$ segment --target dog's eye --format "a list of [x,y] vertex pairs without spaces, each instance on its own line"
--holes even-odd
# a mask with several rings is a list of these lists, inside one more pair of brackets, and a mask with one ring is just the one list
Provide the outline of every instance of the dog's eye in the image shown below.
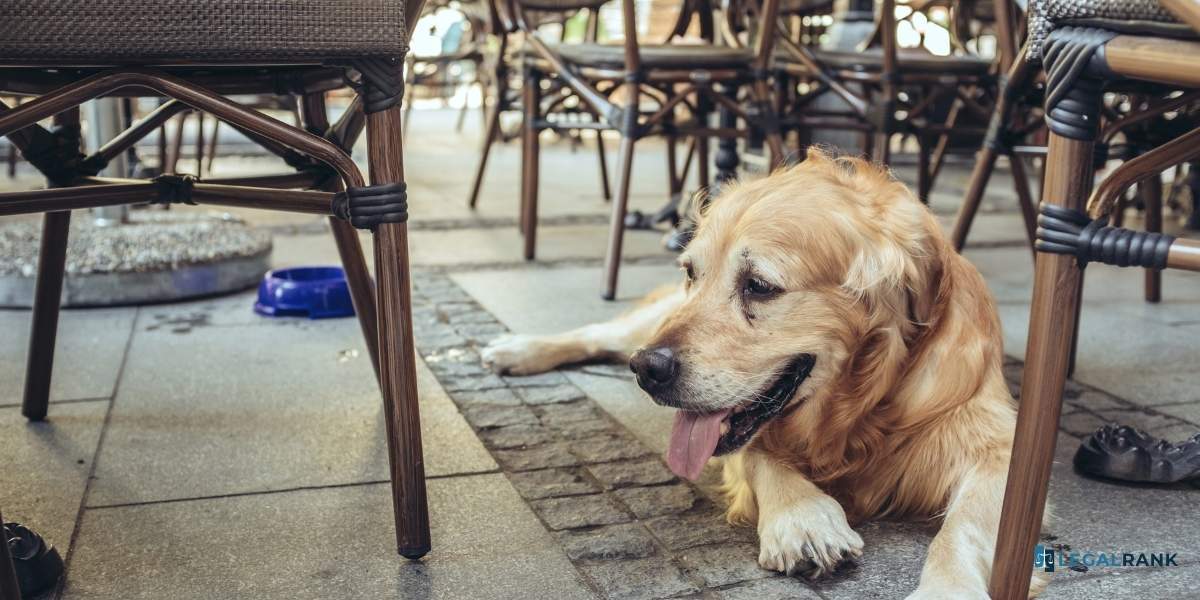
[[685,275],[686,281],[691,284],[695,278],[695,274],[693,265],[689,263],[682,265]]
[[760,299],[767,298],[776,295],[780,290],[774,286],[755,277],[748,277],[745,281],[743,288],[743,294],[748,297]]

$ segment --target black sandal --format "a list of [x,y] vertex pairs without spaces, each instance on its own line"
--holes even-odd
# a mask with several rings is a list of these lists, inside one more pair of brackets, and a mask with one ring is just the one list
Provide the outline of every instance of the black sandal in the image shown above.
[[1172,444],[1129,426],[1111,424],[1102,427],[1082,442],[1075,455],[1073,463],[1077,471],[1084,474],[1115,480],[1149,483],[1175,483],[1200,477],[1200,432],[1183,442]]
[[46,543],[40,535],[24,526],[16,523],[4,523],[2,529],[4,538],[8,545],[21,593],[23,597],[30,598],[54,586],[62,575],[64,567],[62,559],[55,547]]

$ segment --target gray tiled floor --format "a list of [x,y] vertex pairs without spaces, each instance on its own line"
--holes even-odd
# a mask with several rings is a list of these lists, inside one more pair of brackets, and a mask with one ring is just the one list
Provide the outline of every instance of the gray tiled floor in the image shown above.
[[[84,311],[65,311],[60,320],[57,340],[56,365],[60,367],[52,381],[51,401],[108,398],[112,396],[132,325],[133,311],[128,309],[100,309]],[[30,315],[28,311],[0,310],[0,379],[0,406],[20,405],[25,374],[25,359],[29,339]]]
[[[434,479],[429,484],[432,534],[439,548],[420,564],[401,561],[395,554],[388,485],[384,484],[306,490],[289,493],[219,498],[88,511],[83,521],[65,599],[257,598],[320,599],[337,598],[512,598],[567,599],[591,597],[554,541],[500,474]],[[120,542],[121,556],[113,556],[113,543]]]
[[[161,306],[63,312],[53,393],[56,403],[46,424],[26,425],[18,412],[30,315],[24,311],[0,311],[0,478],[0,503],[6,516],[28,521],[69,554],[68,598],[520,598],[575,598],[619,588],[623,570],[606,576],[598,563],[582,567],[598,585],[586,584],[553,536],[512,487],[423,362],[418,373],[435,551],[419,565],[395,557],[383,441],[380,399],[355,321],[266,320],[251,313],[252,292],[225,297]],[[592,143],[573,153],[563,144],[545,143],[538,263],[522,262],[514,222],[518,185],[519,144],[497,147],[477,214],[464,208],[477,141],[474,133],[451,135],[448,113],[418,113],[407,143],[414,264],[451,272],[454,281],[512,331],[550,332],[610,317],[630,307],[640,295],[677,276],[672,256],[659,249],[657,233],[630,232],[625,255],[637,261],[622,268],[619,303],[599,300],[600,269],[608,206],[600,197]],[[1200,277],[1167,273],[1161,305],[1141,303],[1141,273],[1089,267],[1077,378],[1122,398],[1118,403],[1096,393],[1069,407],[1063,424],[1084,431],[1111,417],[1179,436],[1200,430],[1200,373],[1192,339],[1200,330]],[[1075,548],[1168,550],[1191,556],[1182,568],[1059,574],[1046,598],[1147,598],[1196,596],[1200,531],[1190,515],[1200,490],[1119,487],[1081,479],[1068,466],[1077,439],[1063,435],[1050,493],[1059,517],[1050,531]],[[861,527],[868,553],[857,567],[810,588],[776,577],[708,593],[710,598],[898,598],[913,588],[933,525],[926,523],[872,523]],[[1005,175],[989,191],[967,255],[983,271],[1000,304],[1009,355],[1023,354],[1031,265]],[[565,375],[653,452],[663,448],[672,413],[647,401],[621,366],[574,369]],[[275,232],[275,265],[336,262],[333,243],[314,217],[235,211]],[[665,199],[662,149],[650,142],[636,156],[633,208],[652,209]],[[949,225],[967,169],[949,164],[933,198],[934,210]],[[638,558],[666,590],[692,589],[661,557]],[[680,568],[703,579],[725,577],[719,569],[685,553]],[[268,161],[218,161],[218,173],[260,170]],[[731,577],[757,577],[739,553],[726,564]],[[658,527],[699,528],[709,523],[660,520]]]

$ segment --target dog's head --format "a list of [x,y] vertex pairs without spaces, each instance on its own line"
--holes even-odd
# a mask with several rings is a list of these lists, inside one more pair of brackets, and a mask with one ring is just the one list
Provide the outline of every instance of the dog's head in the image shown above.
[[[765,424],[800,407],[835,401],[831,391],[858,370],[872,369],[904,352],[938,292],[930,287],[937,278],[937,222],[900,182],[866,161],[811,152],[803,163],[756,181],[731,186],[704,211],[695,237],[679,261],[686,277],[686,300],[662,325],[650,342],[630,359],[639,383],[659,404],[679,408],[668,459],[679,474],[694,477],[711,454],[725,454],[746,445]],[[891,374],[879,372],[864,378],[872,385],[886,385]],[[813,415],[828,415],[815,406]]]

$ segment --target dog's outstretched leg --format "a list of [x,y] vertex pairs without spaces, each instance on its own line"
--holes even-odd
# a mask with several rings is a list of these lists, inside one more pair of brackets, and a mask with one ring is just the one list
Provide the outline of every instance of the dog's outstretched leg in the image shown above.
[[[832,572],[841,562],[862,556],[863,540],[849,525],[844,511],[840,504],[797,471],[758,451],[747,449],[729,458],[736,463],[725,466],[726,492],[743,497],[732,497],[731,511],[756,511],[760,548],[759,563],[761,567],[789,574],[800,573],[810,577],[817,577]],[[745,520],[749,514],[731,514],[730,520]],[[753,495],[753,504],[746,497],[746,486]],[[744,481],[731,481],[731,478],[745,477]]]
[[609,322],[588,325],[560,334],[541,336],[515,334],[501,337],[489,344],[481,353],[483,362],[497,372],[518,375],[534,374],[550,370],[560,365],[597,360],[625,360],[651,337],[661,322],[681,304],[684,298],[683,286],[671,286],[662,288],[648,296],[645,302],[633,310]]
[[[996,450],[987,455],[964,475],[951,495],[942,526],[932,542],[923,568],[918,589],[907,600],[925,600],[953,598],[986,600],[1008,469],[1009,458],[1007,450]],[[1035,597],[1048,582],[1035,574],[1030,589],[1030,598]],[[1030,566],[1032,572],[1032,555]]]

